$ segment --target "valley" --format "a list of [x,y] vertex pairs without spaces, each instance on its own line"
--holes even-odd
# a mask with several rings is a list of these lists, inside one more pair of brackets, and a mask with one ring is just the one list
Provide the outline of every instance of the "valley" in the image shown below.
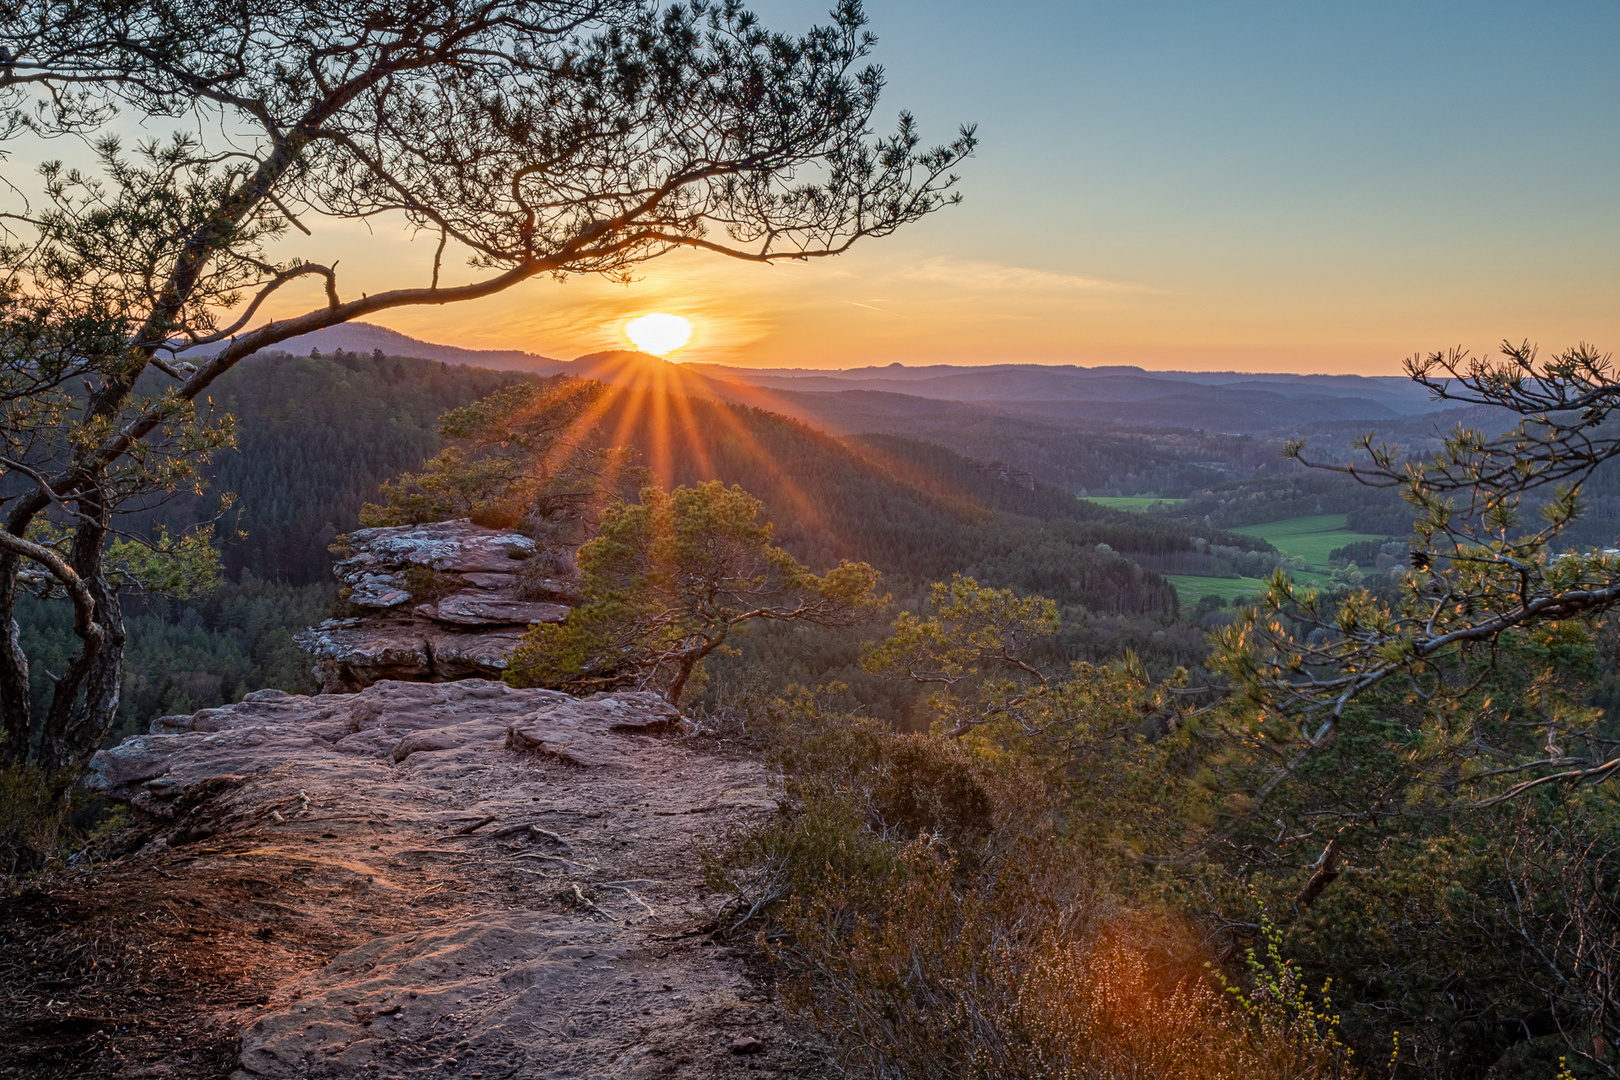
[[1620,376],[1614,133],[1620,5],[1548,5],[680,3],[673,0],[420,0],[380,3],[41,0],[0,9],[0,1080],[1620,1080]]
[[[1300,560],[1302,565],[1289,567],[1287,572],[1297,583],[1318,587],[1331,586],[1330,571],[1355,561],[1333,556],[1341,549],[1354,544],[1381,545],[1399,537],[1358,532],[1346,528],[1349,514],[1321,514],[1242,526],[1238,534],[1263,541],[1285,556]],[[1257,578],[1175,575],[1167,575],[1167,579],[1174,585],[1183,604],[1192,604],[1204,596],[1217,596],[1229,602],[1255,596],[1266,587],[1266,582]],[[1144,500],[1144,511],[1165,504]]]
[[[1347,453],[1349,430],[1308,420],[1263,433],[1211,432],[1190,423],[1140,427],[890,391],[775,389],[812,375],[728,382],[629,353],[573,361],[606,386],[589,415],[597,443],[631,448],[635,483],[684,490],[715,480],[756,495],[782,549],[816,572],[856,559],[881,574],[882,605],[857,629],[764,621],[707,658],[681,706],[695,732],[630,758],[606,743],[590,762],[577,735],[531,737],[542,763],[508,761],[475,698],[505,702],[501,660],[488,650],[451,692],[392,680],[451,677],[452,645],[485,632],[454,621],[503,605],[567,620],[572,586],[563,606],[488,591],[482,563],[463,574],[359,560],[427,597],[414,614],[369,616],[422,647],[368,639],[352,593],[366,573],[332,569],[387,482],[446,451],[440,416],[561,374],[336,349],[252,357],[221,381],[215,407],[234,416],[239,444],[210,467],[207,494],[186,494],[133,516],[133,528],[181,530],[235,494],[221,521],[221,579],[191,596],[127,595],[129,645],[118,719],[98,767],[138,813],[138,830],[110,833],[101,894],[142,909],[160,900],[142,874],[160,874],[199,910],[180,935],[138,939],[198,980],[195,995],[163,1015],[193,1042],[178,1049],[125,1022],[142,957],[118,952],[121,975],[97,981],[100,1033],[81,1059],[118,1076],[125,1057],[201,1080],[217,1062],[239,1062],[238,1076],[346,1075],[373,1067],[427,1077],[453,1056],[533,1071],[544,1060],[619,1061],[653,1076],[669,1062],[702,1062],[712,1075],[793,1075],[822,1068],[859,1017],[805,1026],[844,1007],[767,991],[755,956],[717,920],[768,911],[770,934],[796,933],[801,964],[823,948],[779,897],[801,894],[864,909],[903,886],[873,868],[912,857],[883,837],[919,822],[969,857],[1000,844],[1048,844],[1017,823],[1055,812],[1077,840],[1101,829],[1120,843],[1165,848],[1186,828],[1162,799],[1199,799],[1197,772],[1156,797],[1154,744],[1109,736],[1188,715],[1225,674],[1209,636],[1243,617],[1278,569],[1336,606],[1363,588],[1387,600],[1412,521],[1398,494],[1304,468],[1279,453],[1287,437]],[[1052,622],[1040,633],[998,629],[1042,689],[997,683],[955,658],[977,697],[899,677],[873,659],[885,626],[941,612],[941,588],[960,588],[979,618],[1006,619],[1016,596],[1049,600]],[[728,788],[693,793],[707,824],[703,878],[679,868],[679,837],[623,795],[615,838],[575,827],[553,852],[504,820],[579,811],[573,771],[597,769],[595,799],[614,770],[652,769],[638,789],[674,798],[664,759],[685,771],[726,772]],[[1046,769],[1052,760],[1110,762],[1058,810],[1036,811],[986,763],[993,744]],[[27,596],[17,609],[40,704],[73,641],[62,609]],[[64,1060],[43,986],[18,977],[10,989],[31,1021],[22,1045],[41,1068]],[[1376,963],[1363,946],[1310,936],[1291,923],[1290,944],[1316,972]],[[250,757],[306,738],[336,739],[330,765],[299,751],[244,785]],[[73,876],[36,902],[80,909],[92,929],[105,917]],[[1380,1005],[1351,1002],[1349,1032],[1364,1045],[1384,1036]],[[834,900],[825,871],[845,857],[870,894]],[[1390,431],[1427,447],[1444,415],[1391,419]],[[369,803],[326,778],[328,768],[375,771]],[[1611,478],[1600,470],[1589,530],[1613,529]],[[1593,716],[1620,705],[1611,678],[1580,691]],[[861,973],[842,993],[881,1009],[882,979]],[[424,941],[455,968],[423,992]],[[304,702],[352,705],[359,720],[332,726],[332,704],[282,725]],[[529,875],[462,857],[473,851],[539,865]],[[36,935],[34,909],[16,908],[0,932]],[[516,974],[573,988],[542,1004]],[[949,982],[948,951],[928,950],[924,978]],[[937,738],[951,716],[978,733],[961,746]],[[510,625],[479,637],[509,653],[524,627]],[[216,963],[221,948],[253,957],[240,978]],[[324,861],[309,872],[286,841],[302,837]],[[977,640],[947,620],[933,649]],[[486,842],[459,836],[491,815],[501,823]],[[940,389],[926,380],[882,370],[886,385]],[[433,601],[454,577],[461,590],[447,617]],[[886,824],[875,835],[851,808],[870,805]],[[381,764],[349,761],[362,734]],[[83,977],[46,958],[40,979]],[[760,754],[789,763],[781,775],[756,772]],[[281,880],[274,911],[251,891]],[[1313,853],[1283,845],[1297,877]],[[1340,890],[1373,904],[1388,898],[1359,885]],[[1216,748],[1212,767],[1229,769],[1240,751]],[[1098,856],[1119,885],[1137,872]],[[1017,731],[1059,732],[1056,740],[1024,744]],[[1448,879],[1469,882],[1476,869],[1447,862]],[[569,550],[542,550],[547,567],[571,562]],[[296,638],[322,655],[322,684]],[[1153,686],[1190,687],[1186,706]],[[502,802],[477,777],[503,775]],[[1448,949],[1473,947],[1448,923]],[[1433,1048],[1446,1038],[1409,1020]],[[1055,868],[1075,853],[1043,848]]]
[[[1051,595],[1069,612],[1058,651],[1097,660],[1130,646],[1159,671],[1202,662],[1201,630],[1171,630],[1209,596],[1230,604],[1258,595],[1279,564],[1299,583],[1332,590],[1347,580],[1330,555],[1348,544],[1402,538],[1411,512],[1395,491],[1371,489],[1282,459],[1284,438],[1303,437],[1334,461],[1351,427],[1286,420],[1274,436],[1210,432],[1182,422],[1170,403],[1156,428],[1009,415],[996,400],[955,401],[887,390],[779,390],[775,387],[879,384],[903,390],[1018,386],[1019,368],[987,384],[947,370],[882,368],[840,373],[755,373],[746,387],[735,369],[711,371],[618,352],[566,362],[431,346],[356,323],[311,337],[328,344],[384,342],[418,355],[316,348],[314,358],[279,354],[253,358],[225,380],[215,407],[237,416],[241,449],[220,458],[212,483],[240,497],[224,521],[226,582],[213,599],[135,601],[130,611],[135,640],[119,731],[137,731],[152,713],[218,705],[261,685],[296,691],[309,687],[292,635],[317,621],[332,601],[329,544],[351,528],[381,481],[437,452],[443,442],[433,429],[439,414],[507,385],[579,370],[622,390],[598,422],[611,438],[635,446],[650,478],[667,487],[713,479],[738,484],[765,500],[783,546],[814,567],[862,557],[882,570],[898,602],[913,602],[925,584],[964,571],[986,582]],[[910,696],[874,684],[839,646],[800,642],[817,660],[794,668],[798,680],[842,680],[868,708],[892,720],[908,713]],[[1421,396],[1385,380],[1286,377],[1267,384],[1367,396],[1369,385],[1404,410],[1421,408]],[[1409,412],[1385,426],[1393,437],[1425,450],[1453,414]],[[22,625],[26,640],[49,656],[65,656],[70,628],[41,610]],[[139,524],[179,529],[207,513],[211,502],[187,496],[146,515]],[[1620,533],[1620,498],[1602,497],[1575,536]],[[1120,388],[1122,374],[1075,371],[1042,377]],[[769,634],[741,645],[746,654],[778,648]],[[1620,487],[1605,467],[1591,485],[1600,494]],[[34,679],[37,696],[50,686],[42,670]]]

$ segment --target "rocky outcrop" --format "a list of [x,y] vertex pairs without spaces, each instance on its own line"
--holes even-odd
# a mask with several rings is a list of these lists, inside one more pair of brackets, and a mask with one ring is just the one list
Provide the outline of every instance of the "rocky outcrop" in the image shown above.
[[999,460],[975,463],[975,468],[979,473],[1000,482],[1032,491],[1035,490],[1035,480],[1031,473]]
[[140,853],[94,868],[103,891],[144,874],[180,900],[162,907],[166,925],[181,917],[197,920],[194,965],[217,952],[245,971],[258,950],[285,957],[255,983],[200,1003],[211,1027],[234,1036],[232,1080],[489,1077],[764,1078],[809,1075],[817,1060],[790,1035],[746,958],[713,938],[728,895],[708,890],[696,853],[776,812],[779,793],[769,769],[756,760],[719,752],[656,695],[599,694],[586,698],[469,679],[444,685],[383,681],[359,693],[310,697],[260,690],[234,705],[158,720],[150,731],[95,756],[90,786],[133,805],[146,837]]
[[348,602],[364,614],[328,620],[297,635],[297,643],[313,656],[316,680],[324,693],[354,692],[381,680],[440,682],[499,676],[526,628],[536,622],[561,622],[575,597],[567,574],[529,537],[460,520],[422,525],[360,529],[348,535],[349,556],[336,564],[333,571],[348,591]]

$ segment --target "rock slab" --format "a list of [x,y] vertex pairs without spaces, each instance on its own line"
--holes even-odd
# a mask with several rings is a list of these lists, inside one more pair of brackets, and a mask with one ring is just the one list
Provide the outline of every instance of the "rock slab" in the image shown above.
[[704,888],[697,850],[776,810],[777,791],[768,769],[755,760],[723,755],[685,734],[686,721],[653,694],[599,694],[585,699],[480,680],[435,684],[383,681],[355,694],[303,697],[262,690],[236,705],[171,718],[95,757],[91,785],[132,804],[159,833],[142,858],[166,854],[192,876],[248,867],[292,919],[322,919],[372,930],[338,952],[286,973],[273,994],[220,1018],[240,1032],[235,1080],[372,1077],[400,1080],[471,1076],[512,1078],[786,1077],[813,1074],[818,1055],[798,1042],[740,955],[711,939],[723,897]]

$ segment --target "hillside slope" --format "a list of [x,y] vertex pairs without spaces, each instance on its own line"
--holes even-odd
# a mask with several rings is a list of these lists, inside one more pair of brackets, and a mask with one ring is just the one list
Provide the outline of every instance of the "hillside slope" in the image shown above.
[[[607,399],[597,422],[604,441],[635,446],[654,477],[667,486],[713,479],[739,484],[765,501],[783,543],[804,561],[822,567],[840,558],[863,559],[906,581],[936,580],[971,568],[993,584],[1043,592],[1102,612],[1174,611],[1174,591],[1124,558],[1096,552],[1099,543],[1123,554],[1191,549],[1192,527],[1095,507],[1045,484],[1030,490],[982,472],[982,464],[938,446],[898,436],[844,440],[770,411],[688,395],[690,387],[666,367],[641,367]],[[252,358],[220,380],[215,404],[235,415],[241,448],[218,463],[215,483],[242,496],[234,524],[247,534],[230,549],[229,566],[300,585],[328,580],[327,543],[356,524],[361,502],[374,497],[378,482],[417,465],[441,446],[433,427],[438,413],[526,375],[350,355],[317,359],[271,355]],[[193,502],[164,509],[172,527],[202,508]]]
[[[1171,522],[1100,508],[1040,483],[1027,488],[996,467],[919,439],[896,436],[841,438],[767,410],[684,392],[703,389],[669,366],[627,353],[595,359],[596,367],[625,377],[600,419],[604,440],[633,443],[655,475],[668,485],[717,478],[763,497],[785,547],[818,569],[844,557],[877,564],[900,600],[915,599],[928,583],[961,571],[992,585],[1047,594],[1073,613],[1145,623],[1100,625],[1062,647],[1075,657],[1102,655],[1129,630],[1131,646],[1152,657],[1161,623],[1178,609],[1175,591],[1162,577],[1143,568],[1190,549],[1195,537],[1242,546],[1200,522]],[[292,644],[292,635],[325,617],[332,592],[330,543],[358,525],[359,510],[384,480],[419,465],[443,446],[435,430],[439,414],[534,374],[347,352],[314,358],[262,353],[230,372],[214,387],[213,406],[235,416],[240,450],[223,455],[213,471],[214,489],[237,493],[238,502],[221,524],[228,584],[213,595],[185,601],[128,599],[131,638],[119,734],[137,730],[154,715],[220,704],[262,686],[307,690],[307,661]],[[22,632],[36,664],[35,697],[49,691],[49,673],[72,651],[71,629],[62,610],[33,602],[24,605]],[[124,526],[138,529],[162,522],[174,530],[213,515],[218,495],[177,499]],[[1121,438],[1097,453],[1099,467],[1128,469],[1133,451],[1146,450],[1171,471],[1199,445],[1155,447]],[[1162,664],[1195,663],[1203,647],[1195,637],[1167,651]],[[814,681],[825,672],[814,665],[793,677]],[[1051,446],[1066,445],[1062,432],[1047,428]]]

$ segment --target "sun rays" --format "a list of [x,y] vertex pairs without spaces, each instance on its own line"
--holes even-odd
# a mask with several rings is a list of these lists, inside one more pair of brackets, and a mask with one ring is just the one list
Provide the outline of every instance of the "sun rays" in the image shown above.
[[[760,487],[757,492],[776,504],[777,523],[795,532],[803,528],[825,537],[837,551],[844,545],[835,525],[840,513],[809,493],[817,482],[798,475],[796,454],[756,428],[755,409],[791,418],[799,411],[792,401],[763,388],[732,384],[698,366],[684,366],[659,359],[644,350],[603,353],[581,360],[577,376],[604,384],[608,389],[575,419],[566,442],[601,439],[605,445],[636,447],[649,479],[665,489],[713,479]],[[805,437],[831,443],[835,457],[860,458],[861,468],[875,469],[971,518],[986,510],[964,492],[943,490],[939,478],[917,475],[917,470],[870,445],[850,445],[807,424]],[[618,488],[610,477],[606,488]]]
[[640,447],[653,480],[667,489],[683,482],[722,479],[711,453],[723,439],[732,443],[738,452],[755,461],[778,488],[778,493],[804,523],[823,529],[828,519],[740,418],[737,410],[766,403],[750,401],[745,406],[727,402],[723,386],[677,365],[633,353],[617,353],[602,357],[583,377],[599,381],[612,388],[575,421],[581,435],[599,426],[609,445],[632,445]]

